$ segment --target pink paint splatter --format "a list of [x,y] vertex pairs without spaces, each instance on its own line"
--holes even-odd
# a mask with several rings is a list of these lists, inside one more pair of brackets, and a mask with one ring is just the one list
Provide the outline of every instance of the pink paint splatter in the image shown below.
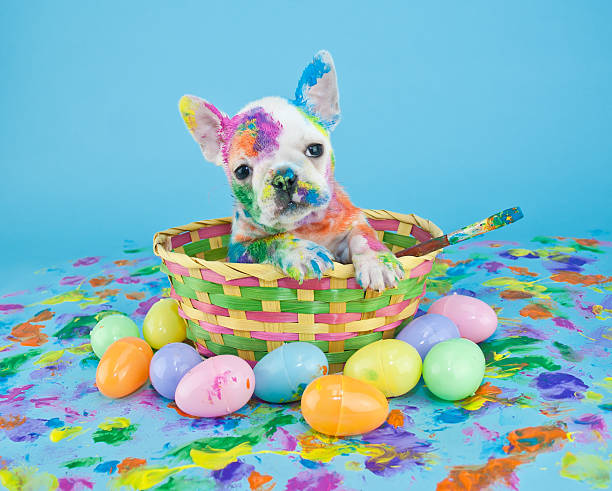
[[74,267],[87,266],[97,263],[100,259],[100,257],[86,257],[78,260],[73,264]]
[[27,385],[10,389],[7,394],[0,394],[0,399],[7,399],[0,402],[1,404],[8,403],[12,403],[24,400],[23,394],[34,386],[34,384]]
[[299,490],[304,491],[331,491],[337,489],[342,483],[343,478],[338,472],[329,472],[324,469],[316,469],[301,472],[287,482],[285,489],[287,491]]
[[13,314],[19,312],[24,309],[24,306],[19,304],[0,304],[0,314]]
[[80,276],[76,275],[78,276],[67,276],[61,279],[60,281],[60,285],[78,285],[82,283],[86,278],[84,276]]

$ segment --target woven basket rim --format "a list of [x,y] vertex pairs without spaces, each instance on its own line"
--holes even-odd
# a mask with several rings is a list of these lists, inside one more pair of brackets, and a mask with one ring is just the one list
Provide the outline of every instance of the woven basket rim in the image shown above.
[[[224,217],[193,222],[183,226],[175,227],[156,233],[154,237],[153,246],[154,254],[161,258],[189,269],[209,269],[223,276],[228,280],[249,277],[272,281],[288,277],[274,266],[267,264],[234,263],[206,260],[171,251],[171,238],[187,232],[193,232],[205,227],[228,224],[232,222],[232,217]],[[443,232],[439,227],[429,220],[420,217],[414,214],[404,214],[383,210],[361,209],[366,218],[377,220],[396,220],[400,222],[415,225],[435,237],[442,236]],[[334,269],[324,273],[323,277],[346,279],[355,277],[354,265],[334,262]],[[411,270],[426,261],[432,261],[442,251],[438,250],[420,257],[405,256],[398,259],[406,270]]]

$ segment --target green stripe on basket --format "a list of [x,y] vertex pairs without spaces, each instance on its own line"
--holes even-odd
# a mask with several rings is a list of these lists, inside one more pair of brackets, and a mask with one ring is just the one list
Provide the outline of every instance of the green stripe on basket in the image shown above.
[[364,295],[363,290],[359,289],[332,289],[328,290],[314,290],[314,300],[318,301],[329,302],[345,302],[354,300],[363,299]]
[[410,247],[416,244],[417,242],[416,238],[399,234],[393,232],[385,231],[383,235],[382,241],[386,244],[391,245],[395,245],[400,246],[406,248]]
[[209,294],[210,303],[217,306],[235,310],[252,311],[262,311],[262,302],[258,300],[254,300],[246,298],[221,294]]
[[227,257],[228,251],[228,247],[223,247],[221,248],[213,249],[209,251],[204,252],[204,259],[206,260],[213,261],[223,259]]
[[194,291],[204,292],[209,293],[217,293],[224,294],[223,286],[220,284],[196,278],[188,277],[183,277],[184,285]]
[[380,309],[389,305],[390,300],[390,296],[382,296],[373,298],[354,301],[346,303],[346,313],[361,313],[374,311]]
[[210,250],[211,248],[209,239],[204,239],[199,241],[195,242],[188,243],[183,246],[184,253],[189,256],[194,256],[199,253]]
[[297,300],[297,290],[293,289],[274,287],[240,287],[241,294],[245,298],[260,300]]

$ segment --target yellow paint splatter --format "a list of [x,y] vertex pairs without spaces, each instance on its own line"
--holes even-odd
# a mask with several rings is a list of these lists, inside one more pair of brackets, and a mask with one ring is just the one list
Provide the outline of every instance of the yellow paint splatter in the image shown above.
[[125,428],[131,425],[130,419],[121,417],[116,418],[106,418],[105,422],[101,423],[98,427],[105,431],[109,431],[116,428]]
[[59,360],[65,352],[64,348],[63,350],[51,351],[44,354],[33,363],[44,367],[53,364]]
[[0,482],[8,491],[29,491],[54,490],[59,487],[59,483],[57,479],[54,475],[44,472],[38,472],[37,467],[22,466],[11,469],[5,468],[0,470]]
[[118,478],[112,484],[113,488],[118,489],[122,489],[128,487],[133,489],[142,490],[148,489],[158,484],[170,476],[186,469],[199,467],[192,464],[171,468],[166,467],[158,468],[153,468],[139,467],[127,472],[120,474]]
[[8,344],[4,346],[0,347],[0,352],[1,352],[10,348],[14,343],[9,343],[11,344]]
[[85,290],[76,289],[44,300],[32,305],[54,305],[63,303],[68,302],[80,302],[86,300],[96,300],[93,298],[87,297],[87,292],[83,291]]
[[82,345],[70,348],[67,348],[67,351],[72,354],[79,355],[83,355],[87,353],[92,352],[92,349],[91,344],[87,343]]
[[58,442],[65,439],[71,440],[75,437],[83,432],[83,428],[80,426],[75,426],[73,427],[68,427],[56,428],[51,431],[49,437],[52,442]]
[[502,289],[507,289],[527,293],[535,297],[545,299],[550,299],[550,295],[544,293],[547,289],[545,285],[536,284],[541,280],[529,281],[521,281],[512,277],[495,277],[483,283],[486,286],[490,286]]
[[359,471],[363,470],[363,466],[359,462],[355,461],[346,461],[345,466],[346,470],[351,471]]
[[612,460],[605,460],[596,455],[586,454],[581,454],[575,455],[568,451],[563,458],[561,463],[562,467],[560,474],[564,477],[587,483],[594,488],[607,489],[610,485],[610,472],[612,468]]
[[236,461],[238,457],[252,453],[252,448],[248,443],[244,442],[226,451],[219,449],[212,449],[205,451],[195,449],[191,449],[190,455],[195,465],[208,469],[215,470],[222,469],[232,462]]
[[612,392],[612,377],[606,377],[603,382],[597,382],[593,385],[601,386],[602,387],[609,392]]
[[603,399],[603,395],[596,392],[590,390],[585,392],[585,397],[584,401],[590,401],[599,402]]

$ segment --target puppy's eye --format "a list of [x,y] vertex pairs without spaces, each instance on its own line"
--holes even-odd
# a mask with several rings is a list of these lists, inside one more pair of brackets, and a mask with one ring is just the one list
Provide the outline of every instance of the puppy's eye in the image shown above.
[[321,144],[311,144],[306,148],[305,155],[308,157],[320,157],[323,153],[323,145]]
[[243,180],[247,178],[251,173],[251,168],[246,165],[240,165],[234,172],[235,177],[239,180]]

